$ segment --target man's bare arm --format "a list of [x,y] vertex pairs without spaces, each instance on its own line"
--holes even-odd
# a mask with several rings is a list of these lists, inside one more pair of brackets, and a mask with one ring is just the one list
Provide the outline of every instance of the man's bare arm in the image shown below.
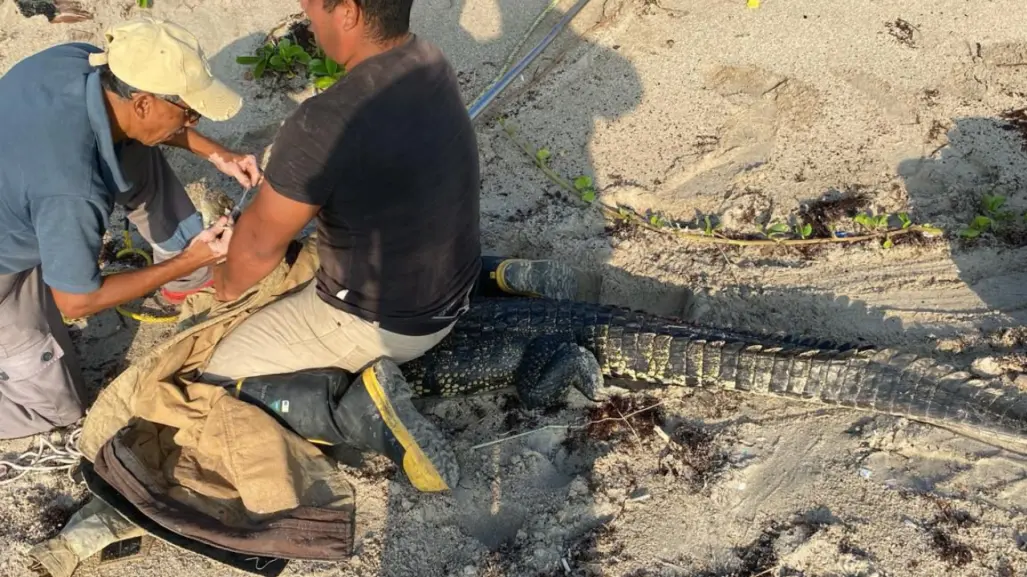
[[140,270],[103,276],[101,288],[93,292],[85,294],[67,293],[51,288],[55,303],[63,315],[68,318],[82,318],[147,295],[167,283],[185,276],[202,267],[214,264],[221,257],[211,250],[210,246],[203,241],[194,244],[177,256],[159,264],[146,267]]
[[187,150],[200,157],[210,162],[221,172],[236,179],[246,190],[260,182],[262,176],[255,156],[237,153],[228,149],[219,143],[207,137],[190,127],[171,138],[165,144]]
[[227,149],[223,146],[200,133],[192,128],[187,128],[166,141],[165,144],[189,151],[205,159],[209,158],[213,153],[224,153]]
[[260,186],[254,199],[243,211],[234,227],[232,240],[225,263],[215,268],[215,288],[218,300],[231,301],[236,299],[270,273],[282,260],[290,242],[319,211],[318,206],[295,201],[278,194],[265,179]]

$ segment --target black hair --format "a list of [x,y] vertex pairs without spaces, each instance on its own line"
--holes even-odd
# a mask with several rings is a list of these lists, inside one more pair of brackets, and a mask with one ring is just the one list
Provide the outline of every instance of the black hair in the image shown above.
[[99,69],[101,86],[108,91],[116,94],[122,98],[126,99],[130,99],[132,95],[141,91],[137,90],[126,83],[116,76],[110,69],[108,65],[104,64]]
[[[406,34],[409,30],[410,15],[413,0],[352,0],[357,7],[364,13],[371,29],[370,31],[375,40],[382,41],[390,40]],[[330,12],[345,0],[322,0],[324,9]]]
[[[134,94],[141,93],[146,93],[146,91],[136,89],[119,78],[111,71],[108,65],[105,64],[98,67],[100,78],[101,87],[106,90],[115,94],[124,99],[131,99]],[[172,95],[166,95],[151,93],[154,96],[174,103],[180,101],[179,97]]]

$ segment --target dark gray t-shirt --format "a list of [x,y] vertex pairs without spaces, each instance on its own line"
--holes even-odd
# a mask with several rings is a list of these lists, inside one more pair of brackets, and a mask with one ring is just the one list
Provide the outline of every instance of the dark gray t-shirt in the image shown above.
[[[66,293],[88,293],[99,289],[102,282],[98,259],[117,193],[130,190],[131,185],[121,174],[117,145],[113,143],[98,71],[88,63],[88,55],[101,49],[81,42],[54,46],[21,60],[0,78],[0,173],[0,274],[18,273],[41,265],[44,283]],[[189,239],[203,228],[198,212],[182,225],[174,237],[159,245],[167,251],[183,250]]]
[[320,296],[328,303],[401,334],[428,334],[447,326],[469,293],[480,269],[479,202],[479,160],[475,133],[459,93],[454,71],[437,48],[415,36],[401,46],[362,62],[326,91],[305,101],[285,122],[277,137],[264,177],[276,191],[291,199],[321,207],[317,219],[320,265],[316,280]]

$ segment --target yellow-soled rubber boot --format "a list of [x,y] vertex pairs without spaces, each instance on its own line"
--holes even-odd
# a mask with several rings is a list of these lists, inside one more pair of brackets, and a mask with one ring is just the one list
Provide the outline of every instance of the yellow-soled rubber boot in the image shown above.
[[358,373],[334,409],[335,421],[350,445],[358,449],[375,451],[386,456],[400,466],[415,488],[427,492],[437,492],[451,490],[459,480],[459,468],[456,457],[445,434],[416,409],[411,401],[412,390],[397,365],[392,360],[382,359]]
[[445,435],[412,405],[412,390],[397,365],[391,360],[383,359],[355,374],[338,368],[327,367],[286,373],[248,377],[235,382],[218,382],[238,398],[262,408],[285,426],[314,444],[331,447],[346,446],[362,451],[369,451],[384,455],[401,468],[414,486],[422,491],[436,492],[451,489],[459,479],[457,460]]
[[488,257],[482,256],[482,270],[479,280],[479,293],[483,296],[499,296],[508,295],[565,300],[574,299],[578,292],[579,277],[574,268],[554,260],[510,258],[504,257]]

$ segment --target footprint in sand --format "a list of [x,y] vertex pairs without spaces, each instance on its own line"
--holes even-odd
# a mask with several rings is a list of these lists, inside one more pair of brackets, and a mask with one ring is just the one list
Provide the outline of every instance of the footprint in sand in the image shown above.
[[756,67],[742,66],[718,66],[706,75],[705,88],[714,92],[731,104],[743,108],[721,127],[715,138],[707,138],[692,153],[674,164],[663,179],[667,190],[675,197],[699,196],[721,189],[739,175],[756,169],[770,161],[779,133],[783,130],[800,131],[812,124],[819,110],[819,99],[815,89],[793,78]]
[[975,100],[981,100],[990,94],[1024,95],[1027,91],[1027,43],[1017,42],[984,43],[969,41],[966,44],[968,52],[967,60],[960,64],[953,74],[954,89],[962,97]]

